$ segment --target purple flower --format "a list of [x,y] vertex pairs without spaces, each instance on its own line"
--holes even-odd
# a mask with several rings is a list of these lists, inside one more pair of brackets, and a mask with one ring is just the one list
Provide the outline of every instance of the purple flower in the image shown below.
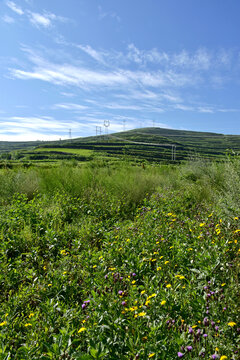
[[203,334],[203,337],[206,338],[207,338],[208,335],[207,334]]
[[86,304],[84,302],[82,305],[82,309],[86,308]]
[[123,277],[120,277],[119,280],[122,281],[123,279]]
[[126,301],[124,301],[120,304],[122,304],[122,306],[126,306]]
[[108,275],[107,275],[104,276],[106,280],[108,277]]
[[85,302],[84,300],[84,304],[89,304],[90,302],[90,300],[86,300]]
[[219,326],[215,326],[215,330],[218,331],[219,330]]
[[224,312],[227,308],[225,307],[223,308]]
[[217,355],[215,354],[213,354],[212,357],[212,359],[217,359]]
[[135,275],[136,277],[136,273],[132,273],[133,278]]
[[118,292],[119,295],[122,295],[123,293],[122,289],[121,291],[120,289]]
[[191,335],[193,332],[193,328],[191,327],[189,327],[188,331]]
[[208,288],[208,286],[204,286],[204,290],[207,290]]
[[188,346],[186,347],[187,351],[190,351],[188,352],[192,351],[193,347],[192,349],[192,346]]
[[205,317],[203,321],[204,326],[208,326],[209,325],[209,321],[207,317]]
[[183,353],[179,352],[177,353],[179,354],[177,354],[179,358],[181,358],[185,355]]

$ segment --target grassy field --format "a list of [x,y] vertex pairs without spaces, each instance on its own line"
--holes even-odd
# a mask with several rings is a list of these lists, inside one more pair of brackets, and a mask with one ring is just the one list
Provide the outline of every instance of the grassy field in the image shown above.
[[88,157],[90,157],[93,153],[93,151],[85,149],[69,148],[44,148],[38,147],[38,148],[34,150],[37,152],[58,152],[74,154],[81,155]]
[[28,169],[0,169],[0,213],[1,243],[0,282],[1,286],[0,333],[1,342],[0,359],[45,359],[77,359],[81,360],[100,359],[113,360],[122,359],[131,360],[138,359],[171,360],[180,358],[193,359],[239,359],[240,321],[239,307],[240,163],[238,158],[226,158],[220,163],[196,161],[177,166],[149,165],[144,168],[123,162],[110,165],[95,160],[80,166],[69,164],[47,169],[32,167]]

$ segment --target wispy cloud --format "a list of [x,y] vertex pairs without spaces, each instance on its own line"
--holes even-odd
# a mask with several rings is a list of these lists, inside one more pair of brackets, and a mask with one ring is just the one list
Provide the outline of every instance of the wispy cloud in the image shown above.
[[0,120],[1,129],[0,132],[1,140],[13,141],[22,140],[55,140],[59,139],[59,136],[63,138],[68,136],[69,127],[75,131],[79,129],[79,122],[77,121],[58,120],[52,117],[44,116],[13,116],[11,117],[1,117]]
[[19,15],[23,15],[24,13],[24,12],[21,7],[20,7],[17,5],[12,1],[7,1],[6,4],[10,9]]
[[90,46],[88,45],[85,46],[81,45],[77,45],[77,47],[86,53],[91,57],[98,62],[105,64],[106,64],[105,59],[104,61],[105,54],[99,51],[97,51]]
[[[45,11],[42,13],[33,12],[27,9],[23,9],[14,2],[12,1],[7,1],[6,4],[9,8],[17,14],[23,16],[21,15],[25,15],[28,19],[32,25],[38,28],[48,28],[52,26],[53,26],[54,22],[57,21],[65,22],[69,20],[68,19],[64,17],[48,12]],[[10,24],[11,19],[7,14],[4,18],[5,22],[9,22]]]
[[11,17],[7,15],[4,15],[2,18],[3,21],[9,24],[11,24],[15,22],[14,18]]
[[45,59],[38,55],[28,51],[29,55],[29,58],[33,64],[33,68],[31,70],[11,69],[11,73],[13,77],[21,79],[35,79],[49,82],[60,85],[74,85],[86,89],[92,86],[116,87],[128,85],[132,87],[137,87],[141,86],[148,87],[180,87],[193,84],[199,81],[198,77],[187,73],[181,73],[170,70],[163,71],[159,70],[155,71],[132,70],[128,70],[117,68],[114,70],[99,70],[91,69],[81,66],[78,67],[74,65],[66,63],[62,64],[54,63]]
[[52,20],[49,16],[31,12],[32,13],[29,13],[30,22],[35,26],[40,27],[38,26],[49,27],[52,25],[51,19]]
[[29,11],[28,12],[28,16],[31,23],[33,25],[39,28],[40,27],[48,28],[52,26],[53,26],[53,22],[56,21],[66,22],[67,20],[67,19],[61,16],[58,16],[52,13],[46,12],[45,12],[42,14]]
[[75,111],[80,111],[85,110],[89,107],[86,106],[74,103],[63,103],[61,104],[55,104],[54,107],[56,109],[68,110]]
[[107,17],[109,17],[118,21],[119,22],[121,22],[121,18],[118,16],[116,12],[112,11],[106,11],[101,7],[103,6],[98,6],[99,18],[100,19],[102,20],[103,19]]

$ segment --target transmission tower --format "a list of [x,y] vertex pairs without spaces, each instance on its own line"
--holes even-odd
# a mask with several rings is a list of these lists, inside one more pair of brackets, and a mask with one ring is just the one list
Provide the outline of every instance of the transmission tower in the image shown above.
[[172,161],[175,161],[176,159],[176,145],[172,145]]
[[105,133],[107,136],[108,132],[108,128],[110,125],[110,121],[108,120],[104,120]]
[[102,131],[102,130],[101,126],[96,126],[96,136],[101,135]]
[[70,128],[69,130],[69,136],[70,142],[72,139],[72,132]]

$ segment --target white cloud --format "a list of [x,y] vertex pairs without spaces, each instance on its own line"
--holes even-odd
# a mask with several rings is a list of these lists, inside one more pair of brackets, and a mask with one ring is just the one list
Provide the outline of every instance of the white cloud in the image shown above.
[[55,104],[54,107],[56,109],[70,110],[75,111],[80,111],[85,110],[89,107],[78,104],[74,103],[63,103],[61,104]]
[[57,120],[53,117],[41,116],[33,116],[29,117],[19,116],[14,116],[12,117],[1,117],[0,120],[1,129],[0,132],[1,140],[12,141],[42,140],[58,140],[60,136],[61,138],[68,137],[69,127],[75,131],[79,130],[79,122],[75,121]]
[[3,21],[10,24],[15,22],[14,18],[11,17],[7,15],[4,15],[2,18]]
[[40,26],[47,27],[51,26],[51,19],[47,16],[42,15],[37,13],[30,13],[30,22],[34,25],[38,27]]
[[34,12],[28,11],[28,16],[31,23],[33,25],[37,27],[41,27],[48,28],[52,26],[53,25],[53,21],[57,21],[66,22],[67,20],[66,18],[59,16],[56,15],[52,13],[46,12],[43,14],[36,13]]
[[134,44],[130,44],[128,45],[128,49],[127,58],[131,61],[132,61],[138,64],[142,64],[143,65],[147,63],[162,63],[167,62],[169,61],[169,57],[165,52],[161,53],[155,48],[152,49],[148,51],[144,50],[139,50]]
[[19,15],[23,15],[24,13],[24,11],[17,5],[12,1],[7,1],[6,4],[10,9]]
[[104,54],[99,51],[97,51],[90,46],[88,45],[85,46],[81,45],[77,45],[78,49],[79,48],[86,53],[91,57],[97,61],[101,63],[103,63],[105,64],[104,58]]
[[109,11],[104,11],[102,7],[100,6],[98,6],[99,15],[99,19],[101,20],[107,17],[109,17],[113,19],[117,20],[117,22],[121,22],[121,18],[115,13],[117,12]]

